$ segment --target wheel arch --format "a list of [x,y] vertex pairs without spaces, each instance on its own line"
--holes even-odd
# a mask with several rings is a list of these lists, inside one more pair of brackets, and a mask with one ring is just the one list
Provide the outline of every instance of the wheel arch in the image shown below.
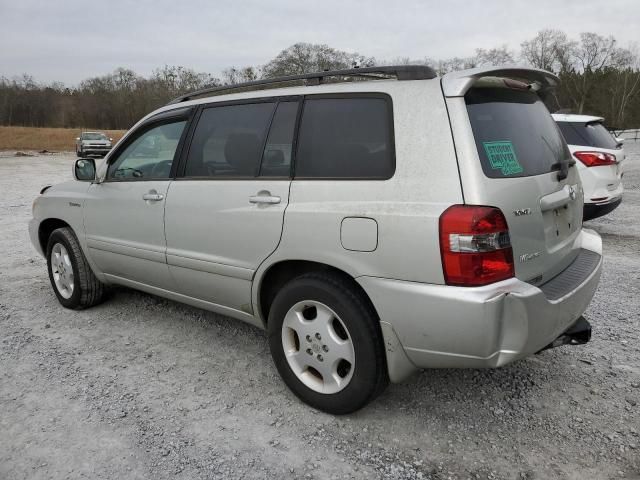
[[354,276],[342,269],[323,262],[308,260],[292,260],[281,260],[270,265],[253,281],[256,286],[255,303],[254,308],[259,320],[266,330],[270,307],[278,291],[285,283],[298,276],[315,271],[330,271],[344,278],[357,291],[361,293],[364,300],[370,307],[377,319],[384,343],[387,369],[390,380],[395,383],[401,382],[417,371],[416,367],[408,358],[395,331],[390,323],[381,318],[371,298]]
[[359,292],[379,319],[376,309],[367,293],[351,274],[337,267],[321,262],[309,260],[290,260],[281,260],[272,264],[261,274],[257,280],[257,314],[264,327],[266,328],[271,305],[278,291],[288,282],[294,278],[307,273],[319,271],[332,272],[342,277]]
[[57,218],[48,218],[42,221],[41,221],[38,227],[38,240],[42,250],[46,256],[47,246],[48,240],[53,231],[59,228],[69,228],[73,230],[69,223],[61,219]]

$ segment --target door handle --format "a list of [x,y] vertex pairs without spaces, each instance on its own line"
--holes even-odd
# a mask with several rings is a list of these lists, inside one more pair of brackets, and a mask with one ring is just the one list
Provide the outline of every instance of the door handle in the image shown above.
[[249,196],[249,202],[253,204],[276,204],[280,203],[281,199],[279,196],[273,196],[268,192],[259,192],[259,194],[254,196]]
[[143,194],[142,198],[146,201],[160,201],[164,199],[164,195],[162,194],[150,192],[149,193]]
[[541,210],[546,211],[560,208],[568,204],[572,201],[575,200],[578,194],[578,189],[577,185],[565,185],[563,189],[559,190],[540,199]]

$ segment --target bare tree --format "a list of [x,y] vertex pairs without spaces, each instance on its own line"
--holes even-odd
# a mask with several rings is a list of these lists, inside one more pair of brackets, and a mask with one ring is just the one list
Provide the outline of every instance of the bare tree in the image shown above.
[[566,92],[575,110],[580,114],[584,112],[586,101],[594,86],[600,73],[607,68],[611,67],[616,68],[624,62],[624,51],[616,47],[616,40],[613,36],[606,37],[590,32],[580,33],[580,42],[568,50],[565,56],[559,58],[561,68],[560,72]]
[[433,67],[438,75],[442,76],[450,72],[472,68],[476,66],[471,56],[466,58],[454,57],[447,59],[441,60],[425,59],[425,63]]
[[252,66],[249,66],[241,68],[231,67],[222,71],[222,83],[226,85],[232,85],[240,83],[245,82],[253,81],[259,79],[261,74],[260,69]]
[[370,66],[375,65],[375,59],[371,57],[366,57],[357,53],[350,53],[331,48],[327,45],[303,43],[296,43],[281,52],[263,67],[263,77],[268,78],[309,73],[327,70],[333,70],[351,68],[355,66]]
[[546,29],[538,32],[538,34],[532,39],[521,43],[521,58],[527,63],[534,67],[554,72],[558,72],[563,64],[568,62],[567,56],[571,54],[576,42],[570,41],[565,33],[558,30]]
[[609,68],[607,74],[613,78],[608,82],[608,86],[607,90],[610,101],[610,108],[608,117],[610,124],[617,126],[624,125],[629,106],[634,99],[638,98],[640,91],[640,56],[635,48],[631,49],[620,49],[618,53],[618,63],[617,68]]
[[474,67],[479,66],[496,66],[514,63],[514,54],[510,51],[506,45],[504,45],[499,47],[486,50],[486,49],[479,48],[475,50],[475,56],[468,60]]

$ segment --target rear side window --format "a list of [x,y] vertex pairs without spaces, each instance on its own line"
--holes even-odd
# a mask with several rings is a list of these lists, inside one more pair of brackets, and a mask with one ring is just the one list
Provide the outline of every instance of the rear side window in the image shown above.
[[601,122],[582,123],[578,122],[558,122],[559,127],[568,144],[579,146],[589,146],[598,148],[611,149],[617,148],[617,143],[609,131],[604,126]]
[[546,107],[537,95],[528,91],[521,91],[502,88],[476,88],[470,90],[465,98],[478,153],[485,175],[490,178],[523,177],[544,174],[559,168],[558,163],[569,159],[570,153],[560,132]]
[[266,134],[275,108],[275,103],[263,103],[233,105],[207,108],[202,112],[195,131],[187,159],[185,173],[185,177],[219,177],[250,178],[258,176]]
[[390,100],[380,97],[359,97],[355,98],[312,98],[305,101],[299,134],[295,171],[296,178],[368,179],[388,179],[393,175],[395,168],[392,121],[392,114]]

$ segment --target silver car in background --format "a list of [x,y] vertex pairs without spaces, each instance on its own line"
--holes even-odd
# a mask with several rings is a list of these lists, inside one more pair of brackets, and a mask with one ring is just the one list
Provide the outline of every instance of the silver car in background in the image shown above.
[[582,227],[583,191],[574,161],[557,126],[541,100],[559,81],[550,72],[524,68],[481,68],[438,76],[427,66],[370,67],[312,74],[210,89],[183,96],[146,116],[124,136],[97,169],[94,159],[77,159],[73,181],[47,188],[35,199],[29,233],[35,248],[46,257],[52,288],[63,307],[87,308],[104,300],[107,285],[122,285],[237,318],[267,331],[273,361],[286,384],[303,402],[337,415],[357,410],[375,398],[390,381],[397,383],[421,368],[458,367],[498,367],[553,346],[588,342],[591,328],[582,315],[596,291],[602,266],[602,247],[599,235]]
[[76,155],[79,157],[91,155],[104,156],[111,150],[113,139],[101,132],[96,132],[84,131],[76,139]]

